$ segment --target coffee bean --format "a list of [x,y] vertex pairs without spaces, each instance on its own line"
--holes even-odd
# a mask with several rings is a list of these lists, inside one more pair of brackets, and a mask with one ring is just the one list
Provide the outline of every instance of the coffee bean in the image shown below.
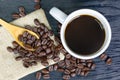
[[34,37],[33,35],[31,38],[32,41],[35,41],[36,39],[35,35]]
[[70,74],[70,71],[67,69],[65,69],[64,73],[66,74]]
[[55,72],[58,68],[58,65],[56,63],[54,66],[54,67]]
[[41,31],[40,34],[42,37],[44,33],[44,31]]
[[27,68],[29,67],[29,63],[25,62],[24,61],[23,65],[26,69]]
[[48,36],[53,36],[53,33],[50,29],[48,32]]
[[48,32],[48,28],[46,26],[44,29],[45,33]]
[[33,1],[39,3],[41,1],[39,0],[35,0]]
[[43,49],[47,49],[47,46],[45,45],[42,46]]
[[18,43],[15,41],[13,41],[12,44],[15,48],[18,47]]
[[80,63],[76,65],[78,66],[77,67],[81,69],[85,66],[84,65]]
[[87,76],[89,73],[89,71],[85,71],[84,76]]
[[44,74],[43,77],[43,79],[49,79],[50,77],[50,75],[48,74]]
[[81,71],[80,75],[83,76],[85,76],[85,71]]
[[45,29],[45,26],[42,22],[39,27],[43,30]]
[[76,69],[74,68],[69,71],[71,72],[75,72]]
[[94,70],[96,66],[95,64],[92,64],[91,69]]
[[33,30],[33,32],[37,33],[38,30],[37,27],[35,27],[31,30]]
[[32,40],[28,40],[26,43],[31,45],[33,42]]
[[70,74],[72,76],[70,77],[75,77],[76,75],[76,73],[74,72]]
[[42,75],[41,72],[37,72],[36,75],[36,79],[39,80],[40,80]]
[[88,63],[92,63],[94,61],[91,59],[85,61]]
[[58,68],[57,71],[60,72],[64,72],[64,69],[62,68]]
[[46,52],[47,54],[51,53],[51,48],[46,48]]
[[108,57],[105,61],[107,65],[111,65],[112,63],[112,58]]
[[50,73],[49,72],[49,70],[47,69],[43,69],[40,71],[44,74]]
[[25,12],[25,8],[22,6],[19,7],[19,12]]
[[51,53],[49,54],[47,54],[47,59],[52,59],[53,58],[53,54]]
[[19,35],[18,38],[19,41],[23,41],[23,36],[21,35]]
[[41,49],[43,48],[40,47],[36,48],[35,52],[38,53],[39,53],[43,50]]
[[53,71],[53,67],[54,68],[52,65],[48,67],[49,72],[50,71]]
[[64,67],[65,66],[65,62],[63,60],[59,62],[58,63],[59,67]]
[[48,41],[46,40],[48,39],[43,39],[41,43],[42,45],[46,45]]
[[104,53],[100,55],[100,59],[103,60],[105,60],[107,57],[108,56]]
[[15,48],[16,49],[13,49],[14,54],[17,54],[18,52],[19,51]]
[[75,72],[77,75],[80,75],[81,71],[80,67],[79,69],[78,67]]
[[41,61],[41,64],[44,66],[48,66],[50,64],[46,61]]
[[91,67],[93,63],[87,63],[87,67],[91,68]]
[[59,51],[65,55],[67,52],[65,49],[62,49]]
[[68,80],[70,79],[70,75],[63,75],[63,79]]
[[22,56],[19,56],[14,59],[17,61],[18,61],[22,60]]
[[[40,25],[40,23],[38,19],[34,19],[34,23],[38,26]],[[37,32],[37,31],[36,30],[36,32]]]
[[41,8],[41,7],[39,3],[36,3],[34,7],[36,11],[37,10]]
[[20,16],[18,13],[13,13],[12,16],[13,19],[17,19],[21,17]]
[[60,57],[56,57],[52,60],[54,60],[54,62],[58,62],[60,59]]
[[42,37],[42,39],[44,39],[48,37],[48,33],[44,33]]
[[21,12],[19,13],[20,17],[24,17],[26,14],[23,12]]
[[81,70],[85,71],[89,71],[90,69],[91,68],[85,67]]
[[41,51],[38,55],[40,57],[47,55],[46,54],[46,52],[45,51]]
[[71,56],[72,55],[68,54],[65,56],[67,59],[71,58]]
[[32,67],[33,65],[36,66],[37,64],[37,62],[36,61],[32,61],[31,63]]
[[9,47],[7,47],[7,49],[9,52],[13,52],[13,48]]

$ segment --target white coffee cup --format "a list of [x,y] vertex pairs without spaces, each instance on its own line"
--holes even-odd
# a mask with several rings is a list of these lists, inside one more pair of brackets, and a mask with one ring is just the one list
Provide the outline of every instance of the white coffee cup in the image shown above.
[[[110,25],[106,18],[101,14],[98,12],[94,10],[88,9],[83,9],[77,10],[68,15],[67,15],[63,12],[57,8],[55,7],[53,7],[50,11],[49,13],[58,21],[62,24],[60,35],[62,43],[65,49],[73,56],[80,59],[90,59],[95,58],[101,55],[108,47],[110,43],[112,34],[111,35],[111,30]],[[74,52],[68,47],[66,42],[65,39],[65,35],[64,37],[65,33],[65,30],[69,22],[73,20],[75,18],[80,16],[81,15],[89,15],[94,17],[100,21],[103,26],[103,27],[105,31],[105,40],[103,44],[100,49],[96,52],[90,55],[81,55]]]

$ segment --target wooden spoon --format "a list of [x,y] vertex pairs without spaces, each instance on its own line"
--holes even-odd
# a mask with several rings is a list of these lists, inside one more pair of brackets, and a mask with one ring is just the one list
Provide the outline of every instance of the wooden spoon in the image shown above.
[[13,37],[17,43],[25,49],[32,51],[36,50],[32,48],[28,48],[23,45],[23,43],[18,40],[18,37],[21,33],[22,35],[24,31],[27,31],[31,34],[35,36],[36,36],[37,39],[39,39],[38,35],[35,33],[29,30],[16,26],[8,23],[1,19],[0,20],[0,25],[1,25],[10,32],[10,33]]

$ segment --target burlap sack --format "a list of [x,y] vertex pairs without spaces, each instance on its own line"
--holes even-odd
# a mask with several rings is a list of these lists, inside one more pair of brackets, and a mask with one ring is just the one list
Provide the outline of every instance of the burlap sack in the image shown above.
[[[12,46],[11,42],[14,40],[12,36],[9,33],[9,32],[2,27],[0,27],[0,80],[17,80],[29,74],[42,69],[45,68],[45,67],[40,64],[39,64],[36,66],[35,66],[28,68],[24,68],[22,62],[23,61],[15,61],[14,57],[16,56],[12,53],[9,53],[6,48],[8,46]],[[42,9],[38,10],[29,14],[26,16],[22,18],[16,20],[10,23],[23,27],[25,26],[23,25],[28,25],[26,24],[33,26],[35,26],[33,22],[34,19],[36,18],[41,22],[45,24],[49,29],[51,29],[49,24],[46,18],[44,11]],[[51,65],[56,63],[55,62],[51,60],[49,60],[49,64]],[[60,54],[60,59],[63,60],[64,58],[63,54]],[[52,39],[54,37],[53,35]]]

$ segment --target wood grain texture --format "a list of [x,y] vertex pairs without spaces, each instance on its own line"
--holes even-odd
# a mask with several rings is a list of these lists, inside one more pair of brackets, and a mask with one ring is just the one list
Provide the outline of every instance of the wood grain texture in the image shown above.
[[[99,60],[101,59],[98,58],[94,59],[94,60],[97,65],[96,69],[95,70],[90,72],[90,73],[87,77],[75,76],[77,77],[70,79],[73,80],[120,80],[120,0],[42,0],[42,5],[43,9],[45,9],[48,19],[53,30],[56,31],[57,27],[56,23],[57,24],[56,20],[51,17],[48,12],[53,6],[55,6],[59,8],[68,14],[75,10],[84,8],[88,8],[96,10],[100,12],[107,18],[110,23],[112,30],[112,39],[111,43],[109,47],[106,51],[109,56],[112,57],[113,61],[112,65],[110,66],[105,65],[105,63]],[[25,6],[27,10],[27,12],[31,12],[33,9],[33,4],[34,6],[33,0],[7,0],[0,0],[0,17],[1,17],[9,21],[11,21],[11,18],[10,13],[16,11],[16,7],[20,6],[21,5]],[[62,74],[57,72],[52,72],[51,75],[51,79],[49,80],[62,80]],[[21,79],[22,80],[35,80],[35,75],[34,73]],[[41,80],[43,80],[42,78]],[[11,11],[8,11],[9,10]],[[4,14],[5,13],[7,14]]]

